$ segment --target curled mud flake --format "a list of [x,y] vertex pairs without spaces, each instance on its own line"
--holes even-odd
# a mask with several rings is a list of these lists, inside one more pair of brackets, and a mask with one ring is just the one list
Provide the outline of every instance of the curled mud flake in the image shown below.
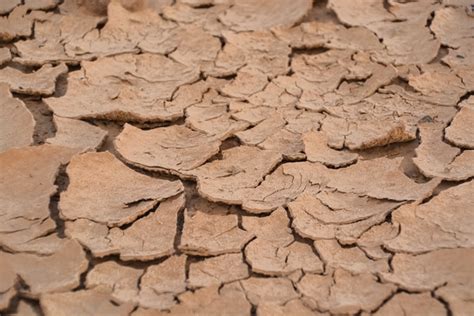
[[357,245],[366,253],[369,258],[376,259],[382,259],[390,257],[390,254],[382,250],[383,243],[396,237],[399,233],[398,226],[387,222],[383,223],[372,227],[361,235],[357,241]]
[[50,217],[50,197],[56,193],[55,179],[61,165],[67,163],[75,151],[71,149],[57,146],[42,145],[33,147],[26,147],[18,149],[11,149],[0,154],[0,203],[1,207],[0,222],[0,245],[12,251],[27,251],[42,254],[50,254],[57,250],[57,246],[61,246],[61,242],[53,235],[44,237],[56,229],[56,224]]
[[263,303],[272,303],[280,305],[283,305],[288,302],[299,297],[299,295],[295,290],[292,283],[289,279],[277,277],[278,278],[263,278],[251,277],[248,279],[240,281],[242,287],[246,294],[247,299],[254,305],[258,306]]
[[70,180],[68,188],[62,195],[59,204],[60,213],[63,218],[68,220],[87,219],[110,226],[120,226],[131,222],[152,209],[161,201],[183,191],[183,187],[180,181],[172,181],[153,178],[141,174],[130,169],[108,152],[102,153],[87,153],[75,156],[71,161],[66,170]]
[[23,281],[27,287],[19,291],[27,297],[36,298],[43,294],[61,292],[72,290],[80,284],[80,275],[87,270],[88,264],[85,253],[78,242],[70,240],[61,248],[51,255],[47,256],[38,256],[31,254],[20,254],[0,253],[0,258],[1,266],[5,265],[5,262],[9,263],[12,268],[15,272]]
[[314,311],[307,306],[299,299],[295,299],[288,302],[284,305],[280,305],[275,303],[266,303],[264,302],[260,304],[257,309],[257,316],[283,316],[288,315],[311,316],[318,316],[329,315],[326,313],[322,313],[318,311]]
[[457,48],[463,45],[464,41],[474,41],[474,36],[473,32],[474,26],[474,17],[467,14],[467,10],[462,7],[447,7],[436,10],[433,20],[430,27],[436,36],[445,45],[453,48]]
[[366,273],[355,275],[341,269],[337,269],[333,276],[329,275],[321,276],[323,275],[306,274],[297,285],[298,290],[303,294],[303,301],[308,304],[311,308],[317,308],[323,311],[328,311],[335,314],[356,314],[361,311],[370,312],[374,310],[384,302],[396,289],[395,285],[378,283],[376,278],[372,274]]
[[107,132],[98,127],[83,121],[54,116],[53,120],[56,127],[56,132],[55,136],[46,140],[46,143],[63,146],[65,147],[78,148],[81,152],[94,151],[102,145],[107,136]]
[[[329,0],[327,7],[334,12],[342,23],[353,26],[367,26],[373,23],[383,21],[389,21],[394,19],[394,16],[384,8],[383,1],[375,0],[358,0],[348,3],[343,0]],[[364,11],[359,9],[364,6]]]
[[271,136],[278,132],[286,123],[286,122],[279,113],[273,115],[262,121],[254,127],[244,131],[238,132],[235,134],[240,140],[243,144],[248,145],[257,145],[261,143]]
[[218,21],[218,16],[226,10],[230,6],[230,1],[218,1],[214,3],[209,3],[210,1],[204,0],[198,8],[193,4],[188,4],[183,1],[167,6],[163,8],[163,17],[169,20],[176,22],[181,26],[193,28],[201,28],[208,33],[214,36],[220,36],[223,31],[228,28]]
[[301,270],[306,272],[319,273],[323,271],[323,267],[322,263],[313,251],[311,246],[294,240],[293,236],[289,227],[289,221],[286,212],[283,208],[279,208],[267,217],[244,217],[242,223],[243,227],[248,231],[252,232],[258,237],[249,243],[245,249],[246,259],[251,265],[252,271],[263,274],[274,276],[288,275],[296,271]]
[[[422,72],[419,74],[408,75],[408,84],[413,89],[407,90],[400,86],[396,85],[390,85],[384,88],[384,91],[395,93],[408,100],[417,100],[422,102],[426,102],[437,105],[448,106],[455,106],[463,95],[470,89],[465,80],[461,80],[460,75],[448,67],[440,64],[430,64],[421,66],[420,65]],[[451,84],[442,88],[444,82],[449,82]]]
[[36,304],[32,303],[24,299],[23,299],[18,302],[16,313],[17,315],[28,316],[34,316],[38,315],[39,306],[38,308]]
[[401,315],[416,315],[420,313],[438,316],[446,315],[446,309],[441,303],[430,295],[430,293],[412,294],[402,292],[396,295],[378,309],[373,315],[378,316]]
[[249,69],[241,69],[238,73],[236,78],[231,82],[220,89],[223,94],[227,96],[239,99],[246,99],[252,95],[258,92],[263,90],[268,83],[267,76],[257,70]]
[[417,254],[442,248],[466,248],[473,247],[474,243],[474,210],[472,206],[474,202],[474,197],[472,193],[474,189],[474,181],[470,181],[456,186],[443,191],[434,197],[426,203],[417,205],[410,204],[400,208],[392,214],[392,220],[401,226],[399,235],[393,239],[385,242],[385,246],[392,251]]
[[20,5],[21,5],[22,1],[20,0],[5,0],[0,3],[0,15],[4,15],[9,13],[15,8]]
[[240,254],[226,254],[205,259],[202,261],[191,263],[189,270],[188,285],[192,288],[208,287],[216,285],[219,286],[223,284],[247,278],[249,275],[248,267],[244,262],[243,256]]
[[263,149],[274,151],[280,153],[283,157],[285,159],[290,161],[303,160],[305,159],[304,146],[301,134],[295,133],[290,131],[286,128],[284,128],[271,135],[257,146]]
[[288,204],[290,214],[293,219],[292,225],[296,232],[303,237],[310,238],[314,240],[325,239],[335,239],[344,244],[353,244],[367,229],[384,221],[386,217],[399,203],[390,201],[378,200],[367,197],[361,197],[355,194],[345,194],[337,192],[323,192],[316,194],[312,194],[308,192],[302,194],[294,201]]
[[288,73],[289,56],[292,51],[287,44],[278,40],[271,32],[264,31],[262,32],[246,32],[242,33],[226,32],[222,34],[226,42],[226,44],[223,49],[219,54],[215,62],[215,66],[213,70],[213,75],[222,75],[234,73],[244,66],[249,69],[260,72],[271,78]]
[[97,264],[87,275],[86,284],[86,288],[105,287],[110,289],[113,299],[121,303],[136,303],[138,300],[138,291],[139,293],[138,283],[140,278],[143,273],[143,270],[121,265],[113,261],[108,261]]
[[315,247],[323,260],[326,264],[326,272],[330,269],[342,268],[355,274],[366,273],[371,273],[375,274],[381,272],[387,272],[389,268],[387,259],[373,260],[369,259],[361,249],[356,246],[348,248],[344,248],[335,240],[319,240],[314,242]]
[[206,72],[208,69],[212,69],[214,66],[214,62],[221,48],[221,44],[218,38],[198,29],[192,29],[188,30],[184,29],[185,30],[177,30],[178,37],[180,41],[176,49],[169,56],[174,60],[185,65],[200,67],[201,70]]
[[451,48],[448,48],[448,54],[442,58],[442,61],[454,69],[465,71],[474,64],[474,40],[467,39],[462,41],[459,46],[460,47],[455,49]]
[[264,30],[279,26],[284,27],[290,27],[299,22],[308,14],[312,7],[312,2],[309,0],[303,0],[291,1],[287,0],[269,1],[268,0],[255,2],[251,0],[244,0],[236,3],[223,14],[220,17],[221,22],[235,31],[255,31]]
[[[165,46],[168,45],[166,36],[170,29],[174,28],[175,24],[164,21],[153,8],[146,8],[132,12],[123,7],[119,1],[111,1],[107,9],[107,13],[108,17],[106,25],[101,29],[94,29],[79,38],[75,38],[65,44],[65,49],[68,56],[78,56],[89,59],[93,57],[104,56],[109,56],[126,53],[136,53],[142,42],[148,43],[148,42],[160,44]],[[169,51],[159,52],[162,53],[168,53]]]
[[67,315],[86,315],[90,316],[99,314],[102,315],[107,315],[128,316],[133,309],[133,304],[125,304],[119,305],[115,303],[114,299],[111,295],[111,290],[107,288],[97,287],[97,288],[86,290],[81,290],[74,292],[57,293],[42,295],[40,298],[40,304],[43,312],[46,316]]
[[172,119],[183,115],[181,107],[178,113],[174,113],[174,105],[178,106],[177,102],[193,102],[187,98],[194,97],[193,92],[199,94],[198,102],[202,96],[200,85],[192,87],[191,95],[186,91],[178,91],[174,100],[170,102],[173,95],[180,86],[197,81],[199,74],[198,68],[189,67],[160,55],[142,54],[138,55],[125,54],[113,57],[102,58],[92,62],[83,62],[81,70],[69,74],[67,91],[63,96],[44,99],[46,103],[56,115],[69,118],[103,118],[116,120],[137,121],[152,121]]
[[229,207],[224,206],[211,203],[203,199],[199,199],[193,209],[186,209],[184,217],[184,227],[179,249],[188,254],[204,256],[211,256],[229,253],[239,253],[246,243],[254,237],[255,235],[239,228],[238,223],[238,215],[229,213]]
[[401,171],[400,166],[403,158],[395,158],[391,159],[384,157],[368,160],[360,160],[354,165],[335,171],[329,179],[328,186],[337,189],[338,191],[363,195],[378,199],[388,199],[398,201],[416,200],[429,197],[439,181],[435,179],[428,182],[419,184],[415,182],[408,177]]
[[188,291],[179,296],[180,304],[173,306],[166,312],[161,312],[157,310],[139,308],[131,315],[136,316],[163,316],[167,315],[171,316],[190,315],[207,315],[212,316],[227,315],[232,316],[249,315],[251,311],[251,305],[247,300],[244,292],[238,283],[233,283],[228,285],[224,285],[219,291],[219,286],[211,286],[199,289],[193,292]]
[[11,60],[12,56],[11,55],[10,49],[6,47],[2,47],[1,49],[0,47],[0,66],[2,66]]
[[0,70],[0,83],[5,83],[9,85],[12,92],[23,94],[42,96],[48,96],[54,94],[56,87],[56,82],[59,76],[67,73],[68,69],[65,64],[60,64],[55,66],[49,65],[43,65],[38,71],[31,73],[24,73],[12,67],[7,67]]
[[148,130],[142,130],[131,125],[126,124],[124,129],[115,141],[115,146],[118,152],[130,163],[143,168],[163,170],[177,174],[188,174],[203,164],[210,158],[219,152],[221,142],[217,137],[194,131],[184,126],[175,125]]
[[257,238],[248,245],[245,249],[246,259],[251,266],[253,272],[273,276],[285,276],[300,270],[312,273],[323,273],[323,264],[314,252],[311,246],[297,241],[291,243],[287,245],[279,245],[271,240],[266,240]]
[[33,143],[33,136],[35,121],[32,114],[21,100],[13,97],[9,90],[9,85],[0,82],[0,126],[2,126],[0,133],[0,152],[3,152],[11,148],[27,146]]
[[435,291],[435,296],[441,299],[448,304],[451,311],[454,315],[469,315],[474,308],[474,297],[472,289],[473,287],[473,282],[470,280],[467,285],[462,283],[455,285],[450,285],[443,287],[441,287]]
[[370,25],[370,29],[374,31],[383,41],[386,47],[388,56],[393,59],[395,64],[399,65],[410,64],[417,64],[428,63],[435,59],[440,48],[440,43],[439,39],[435,38],[424,23],[419,23],[409,20],[402,22],[381,22]]
[[61,2],[61,0],[25,0],[24,3],[30,10],[51,10],[57,7]]
[[231,136],[237,132],[244,130],[249,126],[249,123],[243,121],[239,121],[232,118],[230,113],[228,113],[226,104],[215,104],[211,102],[203,102],[198,104],[191,106],[186,109],[186,125],[193,129],[221,139]]
[[8,261],[3,260],[2,264],[0,266],[0,311],[7,309],[9,306],[10,302],[13,298],[16,295],[17,291],[15,287],[18,281],[18,278],[14,269],[10,265]]
[[325,168],[321,165],[312,165],[305,163],[288,163],[280,166],[273,172],[265,177],[264,181],[257,187],[248,191],[241,207],[251,213],[268,213],[280,206],[285,206],[288,202],[293,200],[301,194],[310,183],[311,175],[315,175],[324,174]]
[[[273,151],[262,150],[255,147],[247,146],[239,146],[222,151],[222,159],[213,161],[191,171],[191,174],[197,178],[199,193],[204,197],[215,202],[222,202],[232,204],[241,204],[246,198],[246,194],[260,184],[264,178],[282,159],[281,155]],[[252,156],[252,160],[247,158]]]
[[86,219],[78,219],[72,222],[68,220],[65,225],[65,234],[70,237],[77,240],[91,251],[92,255],[96,257],[101,257],[112,254],[119,254],[122,260],[136,260],[147,261],[170,255],[175,252],[174,245],[178,213],[184,206],[184,197],[182,194],[175,197],[163,201],[155,211],[146,216],[135,221],[131,226],[124,228],[117,227],[110,229],[104,224],[100,224]]
[[352,153],[345,151],[338,151],[333,149],[328,146],[328,141],[327,137],[324,132],[308,132],[303,135],[303,140],[305,148],[305,153],[308,161],[313,162],[317,162],[322,163],[327,166],[337,168],[346,166],[355,163],[359,157],[356,153]]
[[28,8],[25,6],[17,6],[10,12],[8,16],[0,16],[0,41],[5,42],[9,42],[14,40],[19,37],[26,37],[31,36],[33,27],[33,20],[28,17],[27,14]]
[[140,286],[139,305],[146,308],[163,309],[169,309],[177,303],[175,297],[179,294],[186,291],[186,279],[185,272],[186,256],[171,256],[163,262],[159,264],[149,266],[146,270],[141,279]]
[[461,148],[474,149],[474,134],[472,130],[472,126],[474,126],[474,96],[471,96],[470,98],[464,101],[459,105],[461,108],[454,118],[449,127],[445,128],[445,138],[450,142]]
[[462,152],[459,148],[455,147],[443,142],[444,124],[424,123],[419,126],[420,131],[421,143],[415,151],[417,156],[412,160],[424,176],[432,178],[437,177],[447,180],[454,181],[460,181],[468,179],[474,175],[474,150],[466,150]]
[[58,14],[54,14],[48,15],[43,18],[36,18],[34,28],[34,38],[21,40],[14,43],[18,56],[14,57],[14,61],[27,66],[39,66],[50,63],[64,62],[70,64],[77,64],[86,57],[83,56],[73,56],[66,54],[64,45],[70,41],[81,38],[88,32],[96,28],[98,24],[105,21],[105,17],[93,16],[85,13],[76,8],[68,11],[66,3],[72,4],[72,0],[64,3],[59,8]]
[[[472,263],[474,259],[474,249],[447,249],[437,250],[424,254],[417,255],[405,254],[395,254],[391,264],[394,270],[389,273],[382,273],[381,276],[384,281],[392,282],[409,291],[430,291],[438,288],[447,295],[455,295],[459,293],[459,298],[466,298],[465,304],[473,300],[472,286],[474,277],[472,273]],[[461,293],[468,294],[469,297],[466,297]]]

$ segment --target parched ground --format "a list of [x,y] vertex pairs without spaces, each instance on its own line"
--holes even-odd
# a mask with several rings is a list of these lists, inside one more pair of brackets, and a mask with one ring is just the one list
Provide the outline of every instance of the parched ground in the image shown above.
[[191,0],[108,1],[104,0],[0,0],[0,315],[261,315],[474,315],[474,3],[470,0]]

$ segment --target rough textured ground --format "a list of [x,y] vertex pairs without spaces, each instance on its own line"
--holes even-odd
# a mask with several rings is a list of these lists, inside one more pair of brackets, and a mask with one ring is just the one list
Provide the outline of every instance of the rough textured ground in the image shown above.
[[471,0],[112,0],[0,0],[0,314],[41,315],[269,315],[474,315],[474,17]]

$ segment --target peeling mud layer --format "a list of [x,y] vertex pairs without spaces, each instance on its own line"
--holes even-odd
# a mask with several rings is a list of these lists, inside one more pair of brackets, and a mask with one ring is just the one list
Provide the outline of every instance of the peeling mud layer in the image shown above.
[[267,316],[290,315],[473,315],[474,311],[474,18],[473,1],[457,0],[0,0],[0,315],[206,315]]

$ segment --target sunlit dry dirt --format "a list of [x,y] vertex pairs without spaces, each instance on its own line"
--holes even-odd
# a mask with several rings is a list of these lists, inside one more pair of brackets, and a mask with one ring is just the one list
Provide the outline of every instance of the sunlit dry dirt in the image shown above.
[[262,316],[295,315],[474,315],[474,1],[465,0],[0,0],[0,314],[11,315],[255,315]]

